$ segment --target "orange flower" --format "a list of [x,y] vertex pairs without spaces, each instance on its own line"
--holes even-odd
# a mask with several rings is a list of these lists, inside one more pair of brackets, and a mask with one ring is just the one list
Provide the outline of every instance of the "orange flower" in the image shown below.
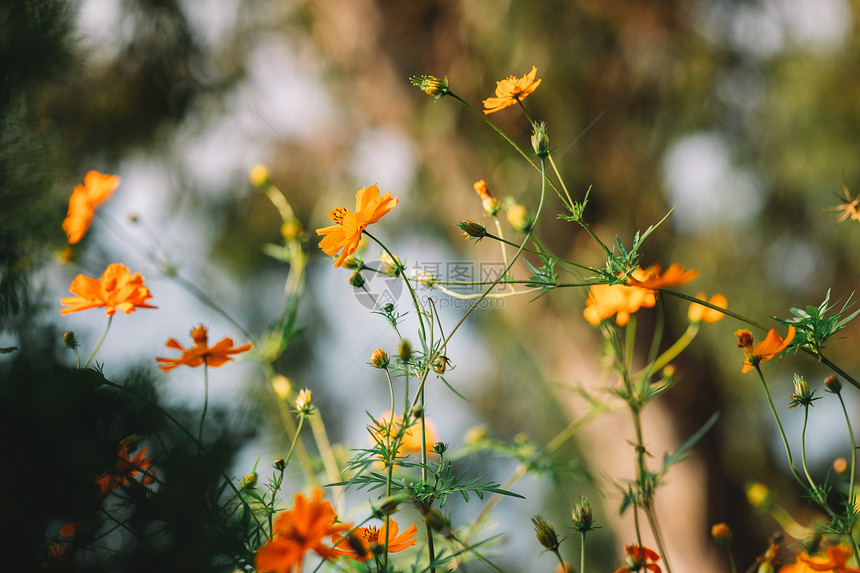
[[60,303],[68,306],[60,310],[62,315],[93,308],[105,307],[105,311],[108,316],[113,316],[117,309],[129,314],[138,308],[158,308],[145,302],[152,298],[148,287],[143,285],[144,278],[140,273],[131,274],[128,268],[121,264],[111,264],[106,269],[99,280],[78,274],[69,287],[70,292],[78,296],[60,298]]
[[356,194],[356,211],[352,212],[349,208],[342,207],[329,211],[328,216],[337,224],[315,230],[318,235],[325,235],[318,245],[326,254],[335,255],[340,251],[340,255],[334,265],[336,268],[341,266],[346,258],[354,253],[361,239],[361,234],[367,226],[377,221],[399,203],[399,199],[392,197],[390,192],[380,197],[380,193],[376,185],[360,189]]
[[628,565],[624,567],[617,569],[615,573],[627,573],[639,571],[646,569],[655,573],[662,573],[660,568],[656,563],[660,558],[659,554],[647,547],[634,545],[626,545],[625,550],[627,555]]
[[806,554],[802,554],[798,555],[797,560],[794,564],[784,566],[779,569],[780,573],[807,573],[818,572],[841,573],[860,573],[860,569],[847,566],[847,561],[850,557],[852,553],[851,549],[840,545],[828,547],[825,557],[811,557]]
[[656,304],[656,296],[653,290],[621,285],[592,285],[589,289],[589,295],[583,315],[592,325],[596,326],[609,317],[616,315],[616,322],[620,327],[627,324],[631,315],[643,307],[650,308]]
[[652,289],[656,289],[683,284],[694,279],[698,276],[698,270],[694,269],[686,270],[677,263],[672,263],[664,274],[660,275],[661,265],[657,264],[652,265],[640,272],[634,272],[629,278],[628,285]]
[[67,215],[62,225],[67,235],[70,244],[78,243],[87,231],[93,217],[95,208],[108,199],[121,182],[119,176],[103,174],[96,171],[89,171],[85,177],[84,185],[77,185],[74,189],[69,204]]
[[[379,528],[375,526],[356,528],[352,533],[359,541],[364,549],[361,554],[349,545],[347,538],[339,535],[333,535],[332,540],[335,544],[334,550],[338,555],[351,556],[350,560],[354,559],[361,562],[371,559],[374,555],[371,549],[374,544],[383,546],[386,538],[386,526],[382,525],[383,532],[380,536]],[[417,527],[413,524],[398,537],[399,527],[395,520],[389,519],[390,527],[387,531],[388,545],[388,552],[393,553],[401,551],[413,545],[418,541],[414,538],[417,533]]]
[[[710,322],[717,322],[723,318],[725,314],[711,308],[695,303],[691,303],[688,312],[688,317],[691,323]],[[704,293],[698,293],[695,298],[701,300],[709,302],[711,304],[720,308],[727,308],[727,301],[726,297],[720,294],[716,294],[709,299],[706,299]]]
[[[422,450],[422,444],[420,428],[420,422],[416,421],[405,430],[397,451],[398,457],[408,454],[419,454]],[[387,443],[388,438],[393,439],[401,429],[403,422],[401,416],[395,416],[393,423],[390,423],[391,413],[386,411],[379,420],[379,426],[375,425],[369,428],[371,432],[377,440]],[[427,452],[432,452],[434,444],[439,441],[434,424],[429,419],[425,419],[425,440]]]
[[313,551],[325,559],[337,558],[340,554],[333,549],[322,544],[323,540],[350,528],[350,524],[336,523],[336,515],[330,503],[325,499],[322,488],[316,487],[312,492],[312,497],[308,500],[301,492],[295,495],[293,509],[280,512],[273,523],[273,537],[256,550],[255,564],[258,571],[273,571],[277,573],[300,572],[304,555],[309,551]]
[[[120,442],[114,472],[105,474],[96,479],[103,496],[107,496],[113,489],[119,489],[127,482],[135,478],[139,472],[143,475],[142,484],[149,484],[153,482],[152,460],[145,457],[148,451],[144,448],[140,450],[134,458],[130,460],[130,453],[136,449],[136,445],[128,437]],[[74,526],[71,531],[74,532]]]
[[522,100],[534,91],[541,83],[541,79],[535,80],[537,69],[535,65],[530,72],[519,79],[514,76],[510,76],[503,80],[497,82],[497,86],[495,92],[495,97],[491,97],[483,101],[485,115],[499,111],[513,105]]
[[837,219],[837,223],[841,223],[851,219],[860,222],[860,194],[856,197],[852,197],[851,193],[846,184],[842,186],[844,189],[845,199],[843,203],[839,205],[825,208],[825,210],[832,211],[841,211],[841,212]]
[[656,289],[682,284],[691,280],[699,274],[697,270],[684,270],[679,264],[672,264],[664,274],[660,275],[661,265],[653,265],[644,270],[637,267],[630,275],[627,285],[592,285],[589,289],[589,297],[583,314],[590,323],[596,326],[609,317],[616,315],[616,323],[620,326],[626,325],[631,315],[643,307],[650,308],[656,304]]
[[786,338],[784,339],[779,336],[774,329],[770,329],[765,339],[753,348],[753,344],[754,340],[752,334],[749,330],[743,329],[736,331],[735,334],[738,339],[738,347],[744,349],[745,355],[745,359],[742,373],[745,373],[757,366],[760,363],[769,360],[773,358],[787,348],[791,342],[795,334],[795,327],[789,326]]
[[176,339],[170,338],[166,343],[166,347],[180,350],[183,354],[178,358],[174,359],[157,357],[156,361],[163,364],[158,367],[165,372],[169,371],[181,365],[187,365],[192,368],[205,364],[211,367],[218,367],[231,360],[231,355],[242,353],[251,349],[252,344],[248,343],[238,347],[233,347],[233,340],[227,336],[210,348],[208,344],[208,332],[205,326],[201,325],[191,330],[191,336],[196,346],[186,349]]

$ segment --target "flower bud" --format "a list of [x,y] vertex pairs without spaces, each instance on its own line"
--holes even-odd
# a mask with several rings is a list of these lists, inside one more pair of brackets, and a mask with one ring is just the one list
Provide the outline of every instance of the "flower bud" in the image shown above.
[[583,533],[593,530],[593,514],[586,496],[578,496],[575,502],[572,512],[572,518],[574,526],[577,530]]
[[433,446],[433,451],[438,454],[443,454],[447,449],[447,444],[444,444],[446,443],[439,441],[441,442],[436,442]]
[[258,188],[266,187],[270,182],[270,173],[268,168],[262,164],[256,164],[251,169],[248,176],[251,184]]
[[556,532],[553,527],[549,524],[539,515],[535,515],[531,519],[534,525],[536,537],[541,545],[546,549],[554,552],[558,550],[559,542]]
[[545,123],[543,122],[534,126],[534,131],[531,137],[531,141],[533,149],[536,155],[545,157],[549,152],[549,141]]
[[482,205],[485,215],[492,217],[496,215],[500,209],[500,205],[499,200],[493,197],[489,197],[482,200]]
[[307,415],[311,413],[312,407],[311,398],[312,400],[312,392],[308,389],[304,389],[299,392],[295,402],[295,406],[298,413]]
[[804,378],[795,374],[794,377],[794,381],[795,393],[790,395],[791,403],[790,401],[789,409],[793,408],[798,405],[802,405],[807,406],[812,405],[814,399],[813,396],[814,392],[810,391],[809,385]]
[[473,238],[480,240],[487,235],[487,231],[485,227],[473,221],[461,221],[456,224],[463,231],[462,236],[466,239]]
[[732,531],[726,523],[721,522],[712,526],[711,531],[712,538],[717,545],[726,546],[732,541]]
[[762,483],[752,483],[747,485],[746,490],[747,501],[755,508],[765,510],[771,506],[773,502],[773,499],[766,485]]
[[433,365],[433,369],[436,373],[441,375],[445,373],[451,361],[444,355],[440,355],[434,360]]
[[419,419],[424,413],[424,408],[419,404],[412,409],[412,417],[415,419]]
[[362,263],[356,256],[351,255],[344,259],[344,261],[341,266],[349,270],[360,270],[364,267]]
[[398,348],[398,352],[400,360],[404,363],[408,363],[412,355],[412,347],[410,342],[406,339],[401,339]]
[[525,206],[519,204],[515,204],[507,209],[507,219],[513,228],[519,232],[524,233],[528,232],[531,227],[533,222]]
[[285,469],[286,465],[284,458],[279,458],[274,461],[273,465],[275,469],[279,471],[283,471]]
[[63,335],[63,341],[66,347],[70,349],[76,349],[79,345],[79,341],[76,336],[74,331],[68,329]]
[[825,379],[824,383],[827,389],[830,393],[837,394],[841,392],[842,387],[842,383],[839,379],[835,374],[831,374]]
[[349,280],[349,284],[355,288],[361,288],[365,283],[365,278],[361,275],[359,271],[355,271],[350,275]]
[[848,468],[848,462],[845,457],[840,457],[835,459],[832,465],[833,471],[839,475],[843,475],[847,472]]
[[371,359],[371,364],[375,367],[379,369],[386,369],[390,363],[389,358],[386,352],[381,349],[377,348],[372,354]]
[[434,102],[448,94],[449,90],[447,77],[441,80],[433,76],[427,75],[425,76],[414,76],[410,77],[410,82],[428,95],[434,96]]
[[437,508],[429,508],[424,514],[424,520],[434,531],[441,532],[447,532],[450,528],[450,522]]
[[250,473],[252,474],[245,475],[242,480],[240,484],[240,489],[252,489],[256,486],[258,478],[256,473]]

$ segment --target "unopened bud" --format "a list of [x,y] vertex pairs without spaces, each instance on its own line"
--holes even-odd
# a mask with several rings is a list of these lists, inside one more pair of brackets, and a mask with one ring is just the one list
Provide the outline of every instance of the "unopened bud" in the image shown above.
[[381,369],[386,369],[390,363],[389,358],[386,352],[381,349],[377,348],[372,354],[371,359],[371,364],[375,367]]
[[474,238],[479,240],[488,235],[485,227],[473,221],[461,221],[456,224],[463,231],[462,235],[464,239]]
[[824,383],[828,391],[835,394],[840,394],[842,387],[842,383],[839,379],[835,374],[831,374],[825,379]]
[[363,276],[357,270],[350,275],[349,280],[350,285],[356,288],[361,288],[365,284],[365,280]]
[[70,349],[76,349],[79,345],[79,341],[76,336],[74,331],[70,330],[63,333],[63,341],[66,347]]
[[424,76],[414,76],[409,79],[411,83],[426,93],[426,94],[434,97],[436,101],[448,94],[449,90],[447,77],[440,79],[434,76],[426,75]]
[[341,266],[349,270],[359,270],[363,268],[362,262],[356,257],[352,255],[348,255],[344,260]]
[[240,485],[240,489],[252,489],[256,486],[258,478],[256,473],[252,473],[243,477]]
[[424,408],[419,404],[414,407],[411,412],[414,419],[419,419],[424,413]]
[[835,459],[832,465],[833,471],[839,475],[843,475],[847,472],[848,468],[848,462],[845,457],[840,457]]
[[279,458],[275,460],[273,465],[275,469],[279,471],[283,471],[285,469],[286,465],[284,458]]
[[444,355],[440,355],[434,360],[433,364],[433,368],[436,373],[441,375],[445,373],[451,361]]
[[311,413],[312,407],[312,392],[308,389],[304,389],[299,392],[295,402],[295,406],[298,413],[307,415]]
[[433,446],[433,451],[438,454],[444,454],[447,449],[447,444],[444,444],[446,443],[439,441],[441,442],[436,442]]
[[711,530],[712,540],[719,545],[726,546],[732,541],[732,531],[726,523],[721,522],[712,526]]
[[431,508],[424,513],[425,522],[435,531],[442,532],[450,531],[450,522],[437,508]]
[[769,508],[773,503],[773,499],[766,485],[762,483],[751,483],[746,488],[746,494],[748,502],[755,508],[765,510]]
[[249,172],[249,180],[251,184],[258,188],[260,188],[268,185],[270,181],[270,173],[268,168],[262,164],[255,164]]
[[545,548],[554,552],[558,550],[559,544],[558,537],[554,528],[539,515],[535,515],[531,519],[534,525],[536,537],[541,545]]
[[410,342],[406,339],[401,339],[398,348],[398,353],[401,361],[405,363],[409,362],[412,355],[412,347]]
[[534,126],[534,132],[531,138],[532,147],[536,155],[541,156],[546,156],[549,152],[549,141],[545,123],[543,122]]
[[583,533],[595,529],[593,525],[593,513],[586,496],[580,496],[576,499],[572,513],[572,518],[574,526],[577,530]]
[[520,204],[515,204],[507,209],[507,219],[513,228],[519,232],[524,233],[528,232],[533,222],[527,211],[526,207]]

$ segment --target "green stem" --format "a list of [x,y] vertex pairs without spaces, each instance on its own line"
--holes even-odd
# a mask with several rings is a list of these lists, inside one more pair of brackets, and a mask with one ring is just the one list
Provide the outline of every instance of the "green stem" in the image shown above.
[[791,453],[789,444],[786,437],[784,430],[772,400],[768,387],[761,371],[760,367],[757,363],[755,367],[764,388],[765,394],[781,435],[784,446],[791,470],[796,480],[802,485],[803,481],[796,469]]
[[[523,248],[523,251],[533,254],[556,260],[567,265],[596,273],[600,272],[598,269],[585,265],[580,264],[555,255],[540,251],[533,250],[528,248]],[[520,245],[511,241],[507,240],[502,237],[494,235],[488,232],[485,232],[485,236],[511,246],[520,247]],[[579,286],[588,286],[586,285],[576,285]]]
[[106,337],[111,326],[114,315],[110,315],[108,319],[106,327],[100,339],[87,360],[83,368],[87,368],[99,349]]
[[581,540],[580,563],[580,569],[579,573],[585,573],[585,559],[586,545],[585,540],[586,536],[586,532],[582,530],[581,535]]
[[198,433],[198,442],[202,445],[203,441],[202,436],[204,422],[208,407],[208,364],[204,362],[204,404],[199,426]]
[[540,156],[542,178],[541,191],[539,203],[535,216],[534,222],[527,231],[523,241],[505,269],[470,307],[444,340],[441,347],[445,347],[450,339],[473,311],[502,279],[510,270],[525,248],[533,232],[541,213],[545,196],[545,183],[547,179],[545,176],[545,158]]
[[728,559],[730,568],[730,573],[737,573],[737,570],[733,555],[730,549],[730,545],[726,544],[724,547],[727,554]]
[[[387,430],[387,445],[391,459],[387,465],[386,494],[386,499],[390,498],[391,494],[391,487],[393,479],[394,460],[396,457],[396,449],[392,454],[391,449],[391,436],[395,418],[394,411],[394,405],[395,399],[393,383],[388,369],[386,366],[385,371],[389,388],[390,396],[390,415],[389,415],[391,427]],[[390,516],[386,513],[385,520],[385,534],[383,558],[383,571],[387,571],[388,561],[389,543],[390,537],[389,532]],[[404,423],[407,423],[407,418],[403,417]]]
[[[802,468],[809,484],[814,492],[818,491],[808,470],[806,459],[805,440],[806,431],[808,423],[808,414],[809,408],[808,404],[804,404],[804,419],[801,437],[801,446]],[[815,495],[816,499],[819,496]]]
[[288,463],[293,453],[298,441],[300,433],[302,429],[305,417],[304,412],[300,411],[298,425],[292,440],[290,448],[284,461],[285,465]]
[[[668,349],[659,356],[649,368],[652,373],[660,370],[664,367],[680,354],[692,341],[696,336],[699,329],[699,323],[691,323],[683,335]],[[642,375],[646,372],[646,368],[636,373],[637,377]]]
[[[551,152],[548,157],[550,164],[554,171],[561,185],[565,195],[567,199],[567,203],[564,205],[573,213],[573,202],[570,196],[563,179],[554,161]],[[563,203],[564,201],[563,197],[562,199]]]
[[[851,452],[850,473],[848,493],[848,503],[850,507],[855,507],[854,499],[856,459],[856,446],[852,428],[845,404],[840,391],[837,395],[841,404],[848,429],[849,437],[851,445]],[[860,552],[858,552],[858,548],[853,536],[853,523],[852,530],[847,534],[850,540],[853,548],[853,554],[856,562],[860,565]]]

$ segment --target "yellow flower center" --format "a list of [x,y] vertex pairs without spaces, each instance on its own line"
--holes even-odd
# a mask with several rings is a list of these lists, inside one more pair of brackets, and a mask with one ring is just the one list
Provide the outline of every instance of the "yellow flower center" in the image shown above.
[[378,527],[374,526],[363,528],[359,528],[360,536],[363,540],[365,542],[369,545],[374,543],[378,543],[379,535]]
[[337,224],[342,225],[344,217],[348,211],[345,207],[341,207],[333,210],[330,214],[331,217]]

